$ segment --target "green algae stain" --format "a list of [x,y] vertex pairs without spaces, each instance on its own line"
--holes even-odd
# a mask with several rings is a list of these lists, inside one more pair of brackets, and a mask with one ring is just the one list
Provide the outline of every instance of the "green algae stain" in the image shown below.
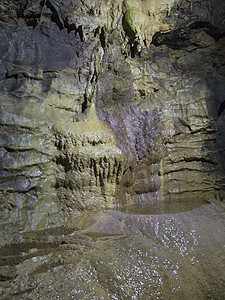
[[133,7],[129,8],[128,8],[125,15],[125,19],[129,26],[131,30],[135,33],[137,32],[136,25],[135,26],[136,21],[135,23],[136,9]]
[[187,52],[183,50],[175,50],[174,49],[173,54],[175,57],[175,58],[179,58],[183,57],[187,55]]

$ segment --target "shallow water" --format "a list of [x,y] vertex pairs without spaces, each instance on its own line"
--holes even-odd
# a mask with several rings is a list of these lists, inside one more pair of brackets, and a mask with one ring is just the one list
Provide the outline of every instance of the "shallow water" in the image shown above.
[[170,214],[174,214],[193,210],[206,204],[209,204],[210,202],[204,199],[198,199],[194,201],[192,200],[179,201],[172,200],[174,201],[164,201],[160,203],[158,200],[157,203],[149,204],[151,203],[136,203],[132,205],[126,205],[122,206],[120,205],[116,207],[115,206],[115,211],[120,211],[125,213],[134,214],[147,214],[151,215]]
[[224,299],[225,283],[225,258],[224,254],[225,246],[225,223],[224,212],[214,204],[209,204],[187,212],[177,214],[157,215],[142,215],[113,211],[91,214],[86,214],[70,222],[63,227],[47,231],[24,233],[14,239],[11,245],[0,248],[0,274],[1,286],[0,291],[1,299],[144,299],[188,299]]

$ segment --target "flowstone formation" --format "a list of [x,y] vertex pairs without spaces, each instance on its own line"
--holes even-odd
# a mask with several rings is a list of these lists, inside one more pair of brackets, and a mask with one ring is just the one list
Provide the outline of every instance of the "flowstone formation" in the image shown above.
[[1,1],[1,8],[1,150],[1,195],[2,241],[14,232],[55,227],[87,210],[110,208],[128,209],[143,208],[150,212],[166,212],[166,205],[177,203],[177,210],[183,210],[186,204],[223,199],[224,195],[224,145],[223,130],[225,85],[224,80],[224,4],[219,1],[119,1],[107,1]]
[[[114,0],[9,0],[1,0],[0,7],[0,218],[0,280],[4,283],[0,295],[4,299],[50,299],[128,299],[224,299],[223,271],[221,265],[224,235],[225,157],[225,121],[225,2],[220,0]],[[66,280],[67,288],[62,287],[57,276]],[[191,273],[196,281],[188,278]]]

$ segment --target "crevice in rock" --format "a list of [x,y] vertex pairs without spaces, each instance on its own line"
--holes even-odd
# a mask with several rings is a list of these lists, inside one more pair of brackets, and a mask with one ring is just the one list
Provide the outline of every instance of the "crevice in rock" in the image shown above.
[[186,168],[181,167],[181,168],[173,170],[168,171],[161,174],[161,173],[158,175],[162,176],[163,174],[163,176],[175,173],[180,173],[189,171],[192,172],[197,172],[201,174],[202,172],[204,175],[205,171],[204,170],[200,170],[196,168],[192,168],[184,167]]
[[119,162],[117,171],[116,176],[116,184],[118,185],[120,181],[119,179],[121,176],[122,169],[122,165],[121,162]]
[[[20,195],[27,194],[29,192],[33,191],[37,191],[38,189],[37,187],[33,186],[29,187],[24,189],[24,190],[17,187],[18,188],[14,187],[16,188],[12,187],[14,188],[8,188],[0,189],[1,192],[4,191],[11,194],[22,194]],[[15,208],[16,206],[15,204],[11,203],[10,204],[11,208]]]
[[218,116],[219,118],[225,109],[225,99],[220,105],[218,112]]
[[135,58],[135,56],[137,52],[137,42],[134,42],[134,44],[131,44],[130,47],[131,54],[131,58]]
[[41,22],[41,19],[44,8],[45,7],[49,9],[51,13],[50,12],[50,17],[51,21],[57,25],[60,30],[66,28],[68,33],[72,32],[73,30],[76,34],[78,33],[82,42],[84,41],[84,37],[83,32],[82,25],[77,26],[73,23],[69,24],[67,19],[64,20],[62,16],[61,16],[59,12],[59,8],[50,0],[42,0],[44,1],[40,1],[38,11],[29,11],[29,13],[26,13],[26,7],[20,7],[19,11],[17,13],[17,18],[25,20],[27,26],[31,26],[34,28],[38,26]]
[[[211,191],[212,191],[212,188],[203,188],[199,189],[193,189],[189,191],[185,190],[182,191],[182,190],[170,192],[165,194],[168,195],[179,195],[186,194],[191,192],[192,193],[198,192],[199,193],[200,191],[204,191],[204,193]],[[205,204],[210,203],[212,203],[208,200],[205,200]]]
[[22,7],[22,5],[20,8],[17,13],[17,18],[20,19],[20,18],[25,20],[27,25],[28,26],[32,26],[34,29],[39,24],[42,14],[44,6],[46,5],[46,0],[41,0],[43,1],[39,1],[39,3],[33,4],[37,6],[38,4],[40,7],[41,8],[37,11],[30,9],[29,10],[28,3]]
[[61,31],[65,26],[64,22],[60,16],[59,15],[56,8],[54,6],[51,2],[52,1],[48,0],[46,2],[46,7],[50,9],[52,13],[51,20],[53,22],[58,26]]
[[178,30],[174,30],[173,32],[167,33],[162,33],[158,32],[153,36],[151,44],[157,47],[162,45],[165,44],[169,47],[175,50],[178,50],[182,48],[187,46],[187,42],[188,40],[186,36],[186,33],[180,31],[180,29]]
[[106,45],[106,39],[105,35],[104,30],[105,29],[101,28],[100,36],[100,40],[102,48],[105,49]]
[[183,119],[179,118],[178,118],[181,125],[187,127],[191,133],[191,130],[192,132],[191,126],[184,121]]
[[20,77],[22,78],[23,77],[31,79],[42,80],[43,78],[43,74],[42,70],[38,70],[36,74],[31,72],[33,71],[32,70],[20,69],[16,69],[9,72],[7,72],[6,75],[6,79],[12,78],[13,77],[17,79]]
[[220,39],[225,37],[225,32],[221,31],[218,27],[213,26],[210,22],[202,21],[197,21],[191,25],[190,28],[191,29],[204,29],[207,34],[214,38],[215,41],[219,41]]
[[65,170],[65,174],[66,173],[71,170],[71,164],[68,157],[63,155],[61,155],[57,157],[56,160],[56,164],[59,165],[63,166]]
[[88,100],[86,94],[84,94],[84,102],[82,104],[82,113],[85,113],[83,112],[87,109],[88,105],[87,107]]
[[82,26],[81,24],[79,27],[78,25],[78,29],[77,27],[76,31],[79,35],[82,42],[84,42],[84,38]]
[[196,34],[194,33],[200,30],[204,31],[204,32],[210,36],[217,42],[221,39],[225,37],[225,32],[221,31],[218,27],[214,26],[209,22],[205,21],[197,21],[188,26],[181,27],[168,33],[162,33],[158,32],[154,35],[152,40],[152,44],[157,47],[163,45],[163,44],[168,46],[169,47],[174,50],[181,50],[191,45],[189,44],[194,44],[192,37]]
[[13,130],[15,130],[15,127],[18,131],[18,129],[27,130],[30,132],[33,132],[38,130],[39,129],[38,125],[37,127],[32,127],[24,125],[16,124],[0,123],[0,127],[8,127],[12,129]]
[[68,34],[69,33],[73,31],[77,32],[77,29],[74,23],[70,24],[69,24],[67,20],[65,22],[65,26],[67,29]]
[[[130,52],[131,58],[135,58],[136,55],[139,54],[138,47],[138,43],[136,35],[135,37],[135,32],[132,30],[131,30],[130,26],[127,21],[125,16],[124,14],[122,21],[122,25],[126,35],[128,37],[129,41],[128,43],[130,47]],[[146,41],[144,41],[145,47],[146,45]]]
[[214,161],[213,161],[209,159],[202,157],[188,157],[190,158],[185,158],[179,161],[182,162],[182,161],[185,162],[198,162],[207,163],[211,164],[216,165],[219,163]]
[[98,81],[97,80],[98,77],[96,73],[96,70],[94,70],[94,73],[90,80],[90,83],[93,84],[93,83]]
[[16,148],[8,146],[4,146],[3,148],[8,152],[25,152],[35,150],[32,148]]
[[[73,23],[69,23],[67,19],[65,20],[64,20],[63,24],[63,28],[66,28],[68,33],[68,34],[72,32],[75,32],[75,34],[78,34],[80,38],[81,41],[84,42],[84,37],[82,25],[79,25],[78,27]],[[56,21],[55,23],[57,24]]]

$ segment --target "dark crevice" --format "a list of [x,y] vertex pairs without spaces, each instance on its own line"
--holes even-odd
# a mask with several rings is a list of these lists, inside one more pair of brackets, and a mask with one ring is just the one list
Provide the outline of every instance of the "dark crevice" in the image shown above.
[[87,98],[86,94],[84,94],[84,102],[82,104],[82,113],[84,113],[84,112],[87,108],[88,99]]
[[191,126],[184,121],[183,119],[179,118],[178,119],[181,125],[188,128],[191,133],[192,131]]
[[182,160],[180,161],[189,162],[197,162],[208,163],[213,165],[217,165],[218,163],[206,158],[202,157],[188,157],[190,158],[185,158]]
[[52,4],[51,1],[47,0],[46,3],[46,7],[50,9],[52,13],[51,20],[53,22],[58,26],[61,31],[65,26],[64,25],[64,24],[63,20],[60,18],[58,13],[56,9]]
[[127,21],[125,17],[125,14],[122,20],[122,24],[127,37],[128,37],[129,41],[130,48],[130,52],[131,58],[135,58],[135,57],[137,53],[137,44],[138,44],[136,40],[135,39],[135,33],[131,30],[130,26]]
[[32,148],[15,148],[8,146],[4,146],[3,148],[8,152],[25,152],[35,150]]
[[95,177],[97,178],[98,174],[96,164],[96,163],[92,158],[91,163],[91,170],[93,166],[93,168]]
[[39,14],[35,15],[32,17],[32,19],[27,20],[27,26],[29,26],[35,28],[38,24],[40,22],[38,22],[40,18],[41,15]]
[[193,43],[192,38],[193,34],[197,31],[201,30],[203,31],[210,36],[217,42],[221,39],[225,37],[225,32],[221,31],[218,27],[213,26],[210,22],[202,21],[198,21],[193,23],[188,27],[183,27],[175,30],[168,33],[162,33],[158,32],[153,36],[152,43],[156,47],[164,44],[174,50],[179,50],[186,47],[190,46],[191,43]]
[[95,70],[94,73],[90,81],[91,84],[97,81],[98,76],[97,75]]
[[208,28],[213,27],[210,22],[204,21],[197,21],[193,23],[192,23],[190,27],[192,29]]
[[68,157],[66,156],[62,156],[64,155],[57,157],[55,162],[56,162],[57,165],[60,165],[64,167],[65,171],[65,173],[66,173],[71,170],[71,165]]
[[41,72],[40,72],[36,74],[32,74],[32,72],[28,70],[24,69],[20,69],[22,70],[14,70],[16,71],[12,70],[11,72],[7,72],[5,76],[7,80],[8,79],[13,77],[17,79],[20,78],[28,78],[32,79],[41,80],[43,79]]
[[132,43],[130,47],[131,54],[131,58],[135,58],[136,55],[139,54],[139,53],[137,49],[138,45],[138,41],[134,41],[133,45]]
[[84,38],[82,26],[81,24],[80,27],[79,25],[76,31],[79,35],[82,42],[84,42]]
[[131,45],[130,49],[131,53],[131,58],[135,58],[135,50],[134,46]]
[[153,36],[152,43],[150,43],[157,47],[162,45],[164,44],[171,48],[171,49],[178,50],[188,46],[190,44],[187,32],[183,32],[180,30],[175,30],[175,31],[168,33],[162,33],[158,32]]
[[[44,0],[40,2],[40,9],[38,12],[34,12],[26,14],[26,7],[21,7],[21,8],[17,13],[17,18],[19,19],[21,18],[25,20],[25,21],[28,26],[32,26],[34,28],[38,26],[40,22],[41,17],[44,6],[46,6],[51,12],[51,18],[50,16],[51,21],[57,25],[60,30],[66,28],[68,33],[72,32],[73,31],[77,34],[79,34],[81,40],[83,43],[84,39],[83,30],[81,25],[77,27],[74,23],[70,24],[69,24],[67,19],[65,20],[61,17],[59,11],[59,7],[53,4],[51,0]],[[101,32],[101,42],[104,46],[105,48],[104,36],[104,32]]]
[[84,37],[83,32],[82,25],[81,25],[77,27],[76,26],[74,23],[69,24],[67,18],[64,23],[64,27],[66,28],[68,33],[75,32],[75,34],[79,34],[80,39],[83,43],[84,40]]
[[122,171],[122,166],[120,161],[119,163],[116,175],[116,184],[118,185],[120,181],[119,178],[120,175]]
[[17,13],[17,19],[24,19],[24,8],[21,7],[19,11]]
[[106,45],[106,40],[104,30],[105,29],[101,28],[100,39],[101,45],[104,50]]
[[218,112],[218,117],[222,114],[225,109],[225,99],[220,105]]
[[41,0],[39,4],[40,6],[40,11],[37,13],[30,11],[29,10],[28,4],[23,6],[24,7],[20,7],[19,11],[17,13],[17,18],[20,19],[20,18],[25,20],[28,27],[29,26],[30,26],[34,28],[39,24],[41,18],[43,7],[45,6],[46,0]]
[[99,27],[96,28],[98,29],[95,29],[94,33],[94,37],[96,37],[99,33]]
[[205,32],[212,37],[213,37],[215,41],[219,41],[220,39],[225,37],[225,33],[222,31],[217,27],[213,26],[210,22],[202,21],[198,21],[194,23],[190,26],[190,29],[205,29]]
[[[14,194],[14,193],[18,194],[22,194],[22,195],[32,191],[37,191],[37,188],[35,187],[31,187],[24,190],[21,190],[17,188],[1,189],[0,190],[1,191],[7,191],[9,193]],[[17,207],[15,206],[14,205],[10,203],[11,208]]]
[[102,187],[104,187],[105,183],[104,185],[103,173],[102,175],[100,171],[98,175],[99,175],[99,185]]
[[76,28],[75,24],[69,24],[67,20],[65,22],[65,27],[67,28],[67,32],[69,33],[73,31],[77,32],[77,28]]
[[3,127],[4,130],[5,127],[12,128],[10,129],[15,130],[16,127],[17,131],[19,129],[23,132],[37,132],[39,129],[39,127],[31,127],[24,125],[16,124],[8,123],[10,124],[4,123],[0,123],[0,127]]

